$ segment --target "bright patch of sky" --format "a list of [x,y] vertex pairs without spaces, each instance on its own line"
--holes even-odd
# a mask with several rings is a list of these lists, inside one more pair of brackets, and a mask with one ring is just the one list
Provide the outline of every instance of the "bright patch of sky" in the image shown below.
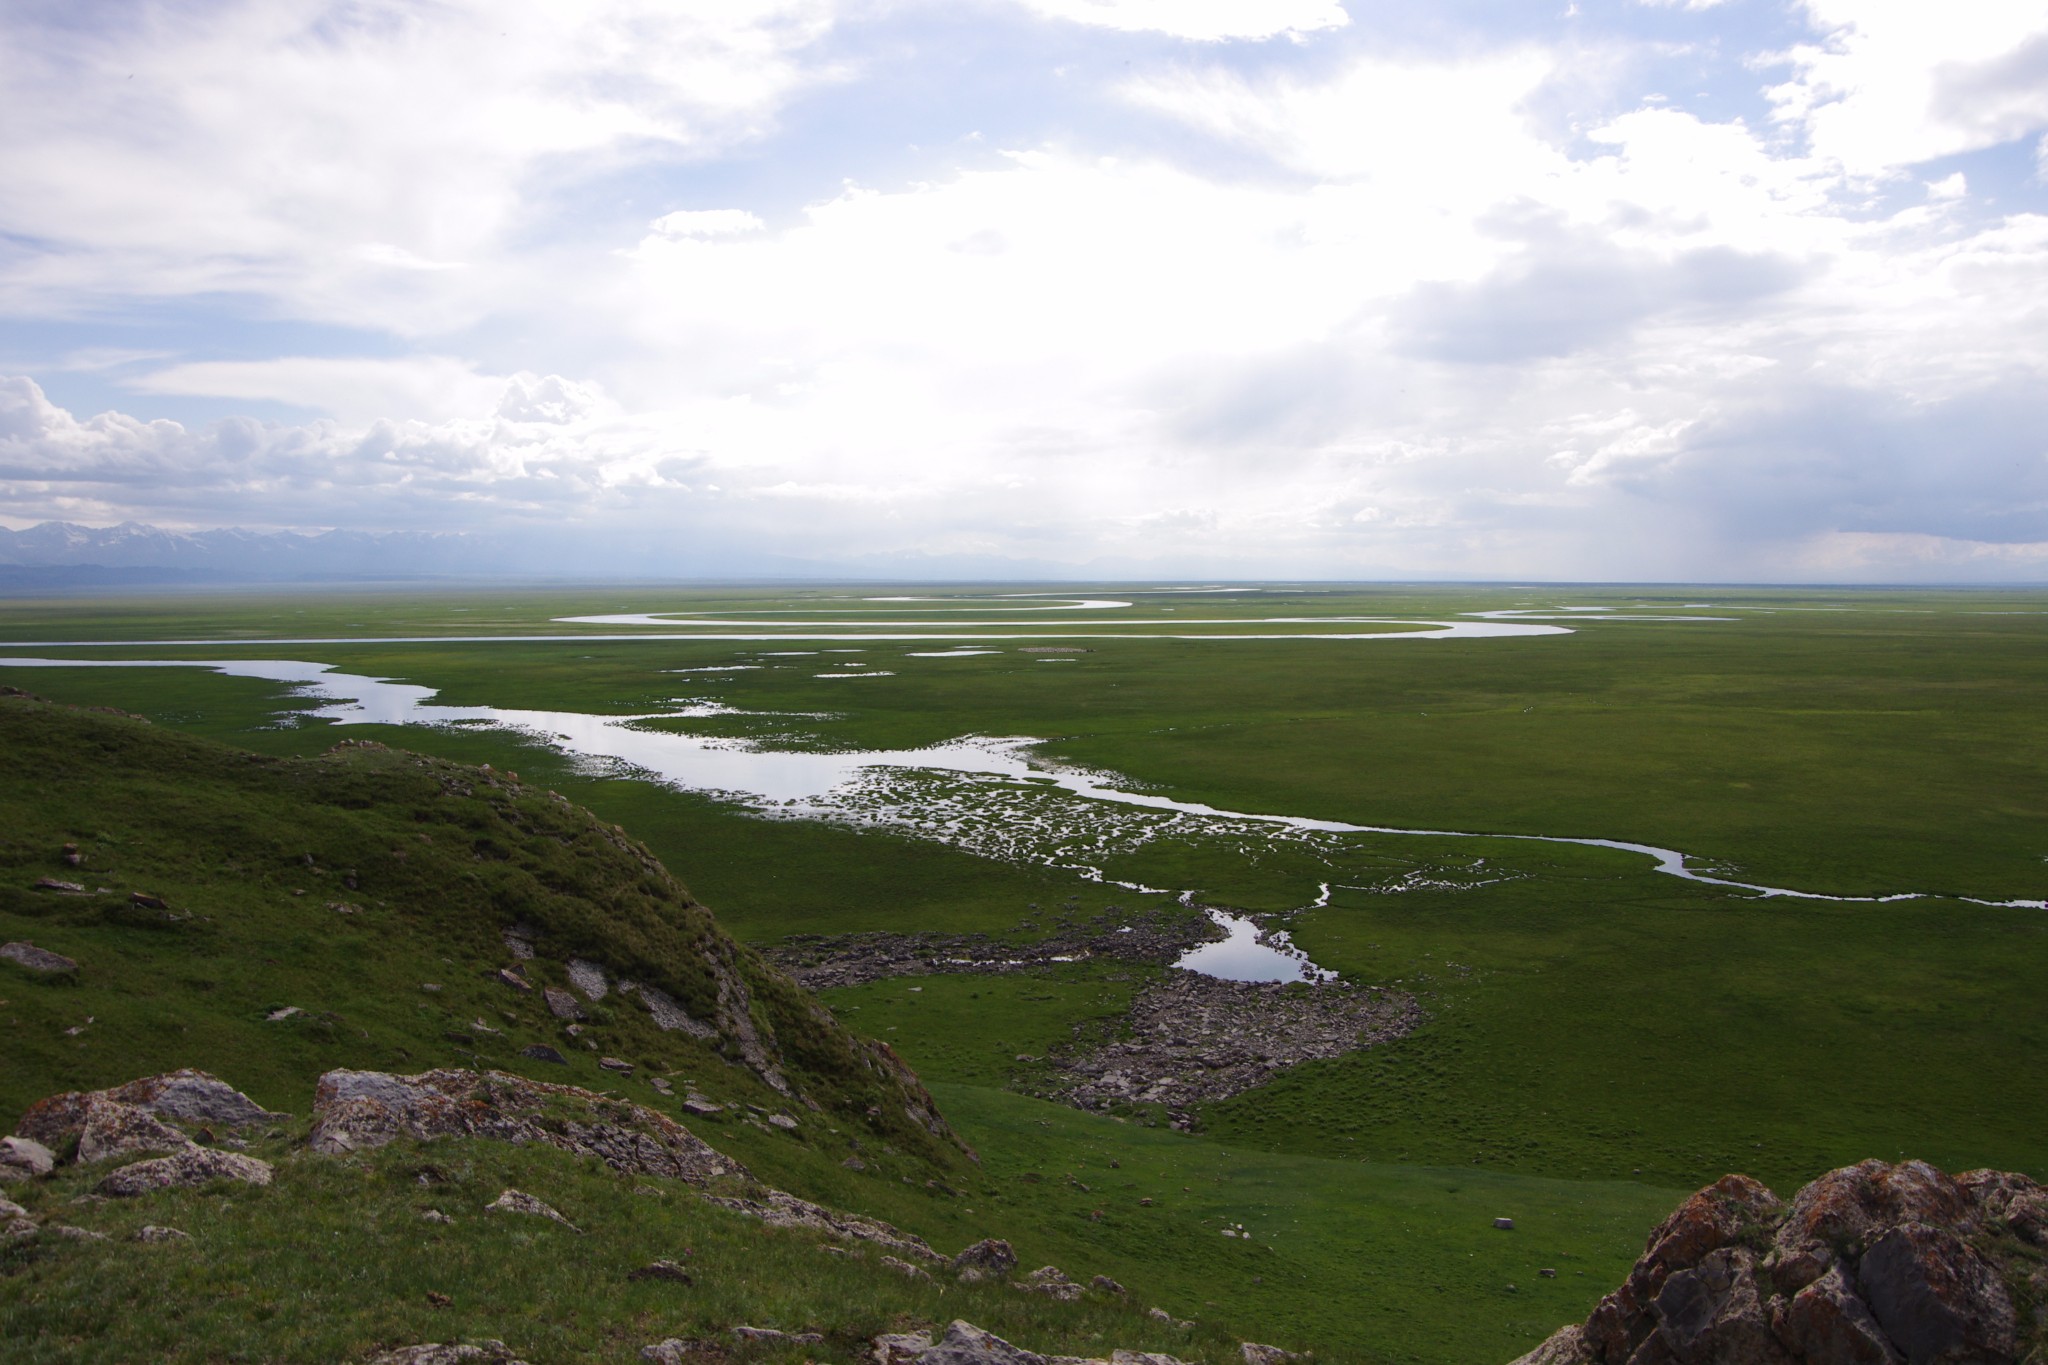
[[1566,0],[1550,8],[1473,0],[752,0],[742,3],[334,0],[72,4],[29,0],[0,18],[0,520],[371,529],[426,526],[640,544],[715,534],[733,568],[1364,577],[2041,579],[2048,557],[2048,10],[2004,0]]

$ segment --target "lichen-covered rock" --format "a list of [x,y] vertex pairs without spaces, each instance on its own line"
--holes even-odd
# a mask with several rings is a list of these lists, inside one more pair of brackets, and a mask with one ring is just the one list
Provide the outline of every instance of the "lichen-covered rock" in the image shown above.
[[954,1320],[940,1337],[924,1350],[910,1358],[914,1365],[1046,1365],[1046,1357],[1014,1345],[963,1320]]
[[1644,1253],[1621,1286],[1604,1298],[1583,1326],[1565,1328],[1515,1365],[1963,1365],[2008,1365],[2021,1358],[2048,1361],[2048,1313],[2022,1324],[2015,1311],[2012,1287],[2024,1283],[2028,1300],[2048,1289],[2030,1234],[2048,1203],[2040,1185],[2024,1175],[1980,1170],[1953,1179],[1924,1162],[1868,1162],[1830,1172],[1804,1187],[1786,1207],[1754,1180],[1732,1175],[1693,1196],[1652,1234]]
[[180,1229],[166,1226],[144,1225],[134,1233],[134,1241],[149,1244],[162,1244],[190,1240],[189,1235]]
[[[600,1159],[617,1171],[671,1178],[697,1184],[747,1173],[740,1164],[720,1154],[675,1121],[651,1109],[575,1087],[537,1082],[502,1072],[476,1073],[449,1069],[408,1076],[343,1070],[326,1073],[317,1084],[310,1147],[331,1154],[381,1146],[397,1138],[479,1137],[521,1144],[537,1143]],[[580,1110],[582,1118],[563,1116]]]
[[1957,1182],[1925,1162],[1909,1161],[1892,1165],[1874,1159],[1824,1174],[1796,1194],[1767,1261],[1776,1287],[1791,1293],[1811,1282],[1843,1256],[1859,1256],[1878,1232],[1906,1221],[1920,1221],[1951,1226],[1973,1223],[1975,1204]]
[[264,1161],[239,1154],[194,1146],[174,1155],[147,1160],[119,1168],[100,1181],[94,1191],[106,1197],[134,1197],[165,1189],[200,1186],[221,1180],[233,1180],[259,1186],[271,1184],[274,1169]]
[[166,1123],[146,1109],[112,1100],[102,1093],[87,1096],[79,1129],[76,1161],[84,1165],[145,1154],[176,1152],[195,1145],[187,1135]]
[[1612,1365],[1624,1365],[1661,1323],[1651,1306],[1670,1275],[1696,1266],[1713,1252],[1731,1244],[1758,1223],[1782,1211],[1777,1197],[1760,1183],[1746,1176],[1731,1175],[1696,1193],[1652,1232],[1646,1251],[1621,1287],[1601,1301],[1585,1325],[1584,1342],[1590,1358]]
[[1017,1267],[1018,1259],[1011,1245],[1006,1240],[990,1238],[980,1241],[965,1249],[954,1258],[952,1265],[960,1281],[971,1283],[985,1280],[1007,1278]]
[[1776,1341],[1757,1291],[1754,1254],[1741,1246],[1723,1246],[1704,1255],[1696,1265],[1671,1272],[1650,1303],[1659,1336],[1673,1358],[1690,1365],[1788,1365],[1789,1358]]
[[[121,1116],[107,1106],[119,1106],[157,1120],[234,1129],[275,1122],[289,1116],[270,1112],[226,1083],[200,1070],[181,1069],[98,1091],[61,1093],[38,1101],[25,1112],[17,1128],[18,1135],[59,1151],[74,1138],[82,1139],[90,1118],[112,1126],[98,1138],[118,1147],[120,1139],[114,1129],[128,1126],[136,1136],[151,1131],[142,1121]],[[81,1150],[80,1160],[93,1160]],[[175,1146],[160,1135],[156,1140]]]

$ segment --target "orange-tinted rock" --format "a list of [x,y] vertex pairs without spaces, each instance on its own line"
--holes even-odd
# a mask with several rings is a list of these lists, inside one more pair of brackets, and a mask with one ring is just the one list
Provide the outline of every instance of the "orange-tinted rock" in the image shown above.
[[1977,1362],[1994,1365],[2014,1359],[2017,1347],[2015,1312],[1998,1271],[1951,1230],[1915,1221],[1894,1228],[1879,1237],[1860,1260],[1857,1277],[1860,1293],[1887,1337],[1913,1365],[1929,1362]]
[[1889,1227],[1911,1221],[1957,1226],[1974,1222],[1975,1202],[1958,1182],[1927,1163],[1912,1160],[1895,1165],[1871,1160],[1829,1172],[1803,1188],[1795,1197],[1767,1262],[1776,1288],[1789,1293],[1801,1289],[1846,1255],[1859,1256],[1873,1237]]

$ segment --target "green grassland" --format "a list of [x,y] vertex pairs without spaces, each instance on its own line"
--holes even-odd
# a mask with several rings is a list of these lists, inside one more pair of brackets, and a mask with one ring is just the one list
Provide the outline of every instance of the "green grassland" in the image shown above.
[[[1041,976],[932,978],[831,993],[841,1021],[900,1050],[984,1160],[962,1201],[843,1171],[835,1154],[732,1127],[735,1154],[806,1193],[874,1211],[948,1244],[995,1231],[1077,1273],[1107,1272],[1184,1315],[1344,1358],[1503,1361],[1591,1306],[1679,1191],[1742,1168],[1786,1191],[1827,1167],[1873,1155],[2048,1172],[2048,1095],[2027,1079],[2048,1031],[2048,914],[1935,898],[1881,904],[1759,898],[1659,876],[1631,855],[1543,844],[1361,836],[1320,847],[1167,840],[1103,862],[1106,873],[1258,910],[1299,908],[1294,940],[1349,979],[1417,990],[1429,1020],[1401,1043],[1300,1069],[1205,1112],[1196,1137],[1078,1113],[1022,1096],[1032,1056],[1116,1009],[1142,973],[1077,968]],[[1150,791],[1227,808],[1407,827],[1630,839],[1676,847],[1747,879],[1841,896],[1919,891],[2002,900],[2048,893],[2048,594],[1414,588],[1138,599],[1147,617],[1390,616],[1419,620],[1518,606],[1716,603],[1713,622],[1585,621],[1570,636],[1460,641],[1057,639],[1092,651],[1056,667],[1017,653],[919,660],[932,642],[559,641],[262,646],[265,637],[631,632],[549,624],[555,615],[654,610],[912,612],[844,601],[850,590],[433,591],[33,601],[0,605],[0,640],[181,639],[215,644],[75,651],[79,658],[306,658],[438,688],[444,702],[640,715],[682,695],[783,715],[710,718],[685,728],[815,747],[908,747],[971,734],[1039,736],[1049,756],[1121,772]],[[668,863],[742,940],[871,929],[994,932],[1148,902],[1056,868],[1001,862],[887,831],[763,819],[714,798],[592,772],[505,731],[276,724],[307,705],[272,685],[187,670],[33,669],[0,677],[68,701],[116,706],[269,755],[316,754],[346,735],[515,770],[622,825]],[[896,676],[848,684],[759,651],[836,647]],[[1225,1219],[1259,1234],[1247,1245],[1218,1235]],[[1499,1210],[1519,1218],[1513,1238],[1486,1225]],[[745,660],[746,672],[674,674]],[[1390,893],[1411,872],[1437,885]]]

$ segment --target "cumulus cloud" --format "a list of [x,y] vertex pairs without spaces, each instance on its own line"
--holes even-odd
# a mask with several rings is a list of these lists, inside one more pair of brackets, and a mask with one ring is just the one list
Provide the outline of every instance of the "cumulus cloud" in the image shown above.
[[446,325],[487,309],[512,237],[530,230],[563,182],[659,154],[701,157],[759,136],[792,94],[830,76],[811,67],[805,54],[832,26],[832,0],[676,5],[657,0],[598,0],[566,7],[541,0],[448,0],[427,8],[390,0],[319,0],[294,6],[246,0],[197,5],[138,0],[115,22],[84,23],[62,7],[16,7],[0,25],[9,60],[0,66],[0,217],[10,232],[57,247],[0,264],[0,303],[44,307],[90,299],[254,289],[303,312],[403,328]]
[[[1771,69],[1779,125],[1715,117],[1585,83],[1627,68],[1539,42],[1394,54],[1363,40],[1341,50],[1335,5],[1039,5],[1069,40],[1172,53],[1092,90],[1086,119],[863,178],[804,145],[832,173],[796,201],[755,196],[779,113],[804,90],[864,77],[819,38],[847,20],[818,1],[674,14],[649,4],[506,10],[507,50],[456,61],[457,41],[487,45],[496,10],[355,7],[315,34],[238,3],[205,11],[190,33],[149,30],[216,84],[168,73],[132,34],[80,56],[86,112],[52,107],[49,146],[0,148],[52,202],[0,175],[0,224],[35,242],[0,265],[0,303],[78,313],[122,293],[232,288],[287,317],[361,323],[385,342],[377,358],[164,356],[145,346],[98,348],[137,391],[294,404],[314,420],[189,425],[69,412],[25,378],[0,385],[0,495],[12,516],[304,525],[571,528],[598,544],[719,543],[733,572],[797,560],[871,564],[938,555],[1188,573],[1768,577],[1932,564],[1957,573],[2011,572],[2042,544],[2038,392],[2048,392],[2048,216],[1993,211],[1987,171],[1902,177],[1891,200],[1866,194],[1870,178],[2028,122],[2031,29],[1976,17],[1926,45],[1904,7],[1808,5],[1822,41]],[[280,91],[279,126],[238,142],[215,107],[243,108],[282,77],[228,68],[261,32],[312,94]],[[117,215],[47,161],[66,147],[143,199],[161,193],[169,227]],[[663,173],[621,178],[580,239],[531,229],[605,167],[653,165]],[[337,106],[383,63],[444,87],[398,95],[399,112]],[[1317,32],[1316,51],[1188,44]],[[1911,104],[1912,139],[1884,143],[1892,96]],[[132,58],[145,84],[129,109],[108,74]],[[333,112],[332,141],[265,182]],[[53,46],[0,81],[52,79]],[[744,144],[743,172],[685,173]],[[1983,95],[1955,106],[1956,71],[1975,72]]]

